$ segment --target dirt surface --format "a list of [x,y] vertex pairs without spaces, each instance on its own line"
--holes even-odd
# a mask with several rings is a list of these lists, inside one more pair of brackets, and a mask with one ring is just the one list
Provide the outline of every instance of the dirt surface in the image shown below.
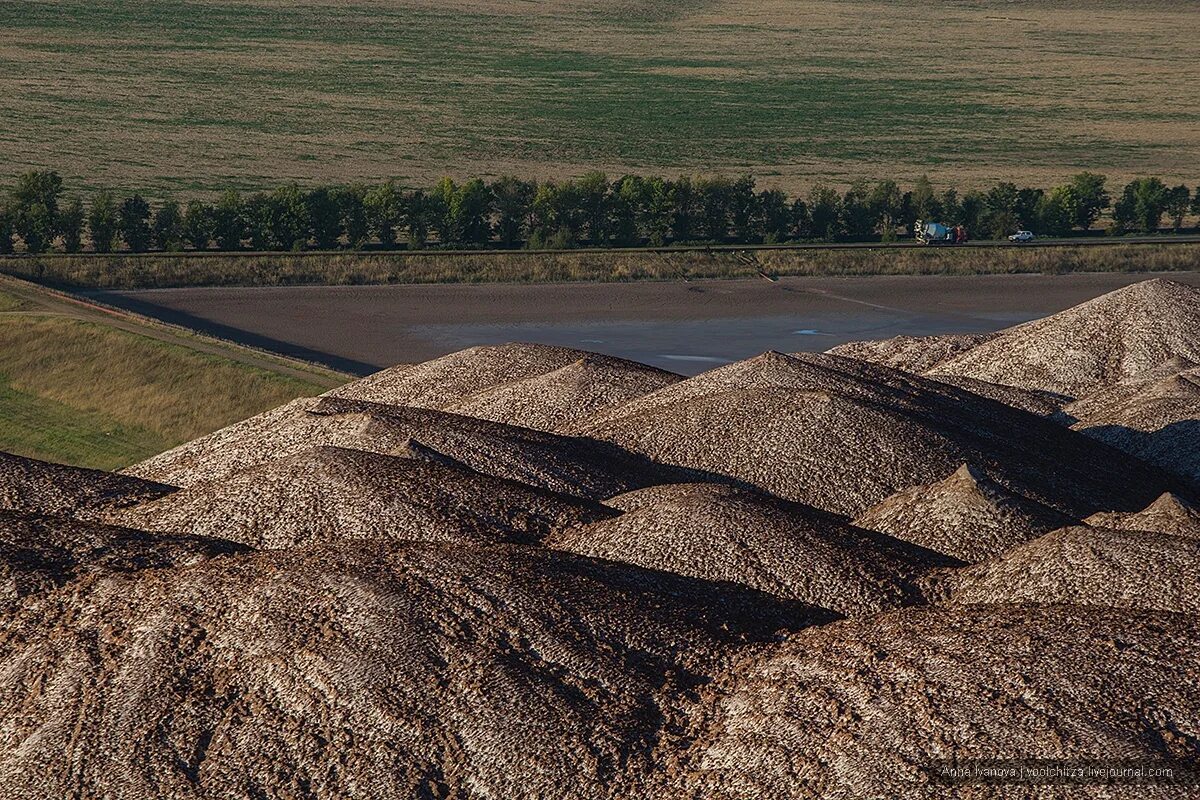
[[[445,285],[213,288],[91,293],[104,302],[234,341],[364,374],[393,364],[430,359],[467,346],[521,340],[571,346],[632,358],[680,371],[690,362],[704,368],[771,349],[821,350],[855,339],[965,331],[988,331],[1064,309],[1098,295],[1148,278],[1146,274],[1099,273],[1060,275],[806,277],[765,280],[526,285]],[[1200,286],[1200,272],[1170,274],[1172,280]],[[805,336],[790,323],[808,319],[821,332]],[[772,319],[788,338],[778,342],[763,333]],[[682,353],[683,363],[655,358],[660,353]],[[691,355],[697,339],[710,339],[701,353]]]

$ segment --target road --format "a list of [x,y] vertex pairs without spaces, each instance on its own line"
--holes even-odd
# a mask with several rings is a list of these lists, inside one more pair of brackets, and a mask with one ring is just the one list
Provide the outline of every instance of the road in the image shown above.
[[[610,353],[688,373],[768,350],[823,350],[846,341],[894,336],[993,330],[1054,312],[1151,276],[1144,273],[1073,273],[1060,275],[785,277],[771,283],[760,279],[675,282],[265,287],[176,289],[90,293],[107,303],[233,341],[362,374],[397,363],[428,359],[469,345],[510,341],[536,341]],[[1200,271],[1164,274],[1164,278],[1200,286]]]

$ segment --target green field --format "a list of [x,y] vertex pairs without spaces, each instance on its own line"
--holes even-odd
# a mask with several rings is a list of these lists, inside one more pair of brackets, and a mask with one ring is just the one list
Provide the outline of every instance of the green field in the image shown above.
[[122,467],[173,446],[299,396],[319,393],[328,385],[243,363],[156,337],[173,338],[151,326],[140,332],[120,329],[95,320],[67,315],[60,309],[0,289],[0,450],[60,462],[106,469]]
[[1187,3],[1051,2],[790,2],[553,0],[432,3],[428,0],[353,0],[287,3],[276,0],[29,0],[0,5],[0,90],[7,103],[0,138],[0,179],[30,168],[57,168],[73,188],[112,187],[184,194],[289,181],[338,181],[396,176],[409,183],[429,182],[442,174],[562,176],[597,167],[611,171],[750,171],[785,189],[876,175],[908,180],[923,172],[966,187],[1003,179],[1049,184],[1083,168],[1107,172],[1116,180],[1141,173],[1191,181],[1200,158],[1200,99],[1191,88],[1200,15]]

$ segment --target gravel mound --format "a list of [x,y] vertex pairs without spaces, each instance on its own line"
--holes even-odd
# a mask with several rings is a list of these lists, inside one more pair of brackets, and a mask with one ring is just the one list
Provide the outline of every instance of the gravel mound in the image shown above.
[[908,609],[806,631],[740,659],[720,680],[691,732],[695,745],[678,769],[689,773],[692,795],[713,800],[817,798],[942,797],[1184,797],[1187,789],[1138,786],[1128,793],[1101,786],[1064,791],[1051,787],[972,786],[956,789],[931,783],[930,768],[947,760],[1034,758],[1061,759],[1166,759],[1195,766],[1200,716],[1200,617],[1123,609],[1011,605]]
[[616,514],[598,504],[561,495],[443,463],[323,446],[237,473],[213,483],[198,484],[164,498],[113,514],[112,519],[122,524],[153,531],[171,531],[224,538],[259,548],[290,548],[317,542],[372,538],[428,541],[535,542],[566,525],[592,522]]
[[7,603],[31,595],[41,593],[86,575],[168,568],[194,564],[209,558],[245,552],[247,548],[226,541],[186,535],[161,535],[88,521],[11,511],[0,511],[0,603]]
[[964,463],[971,463],[1010,490],[1050,506],[1076,519],[1099,510],[1131,510],[1142,507],[1166,488],[1170,479],[1136,460],[1046,420],[936,381],[858,360],[827,355],[766,353],[689,379],[573,425],[571,431],[604,439],[667,464],[730,476],[785,498],[854,517],[901,489],[940,480]]
[[324,445],[384,454],[411,455],[417,447],[425,458],[448,459],[483,473],[559,492],[597,500],[651,484],[688,479],[683,473],[651,463],[646,457],[627,452],[610,443],[560,435],[438,411],[326,397],[296,401],[167,452],[127,469],[130,474],[174,482],[185,487],[218,481],[253,467],[292,456],[314,446]]
[[1089,525],[1106,528],[1132,530],[1150,530],[1200,539],[1200,507],[1172,493],[1165,493],[1143,510],[1133,514],[1109,513],[1099,513],[1091,516],[1084,520]]
[[445,411],[547,431],[553,431],[598,411],[618,406],[684,379],[680,375],[632,362],[592,354],[550,372],[487,389],[445,406]]
[[116,576],[65,586],[44,602],[0,618],[0,794],[7,797],[354,797],[405,800],[416,797],[650,798],[641,787],[656,769],[656,751],[681,728],[677,699],[692,693],[741,646],[830,617],[744,590],[531,548],[503,546],[477,548],[425,543],[364,543],[360,548],[262,552],[134,578]]
[[1163,279],[1153,279],[1125,287],[1055,315],[1011,328],[928,369],[930,375],[955,375],[1079,397],[1157,367],[1177,356],[1200,363],[1200,289]]
[[916,337],[910,336],[900,336],[889,339],[852,342],[837,346],[827,351],[829,354],[858,359],[909,372],[922,373],[955,356],[982,344],[995,337],[995,333],[953,334]]
[[712,484],[685,484],[649,488],[607,500],[607,504],[624,512],[622,516],[560,531],[547,539],[547,546],[582,554],[705,579],[733,582],[786,598],[799,600],[850,616],[859,616],[923,600],[916,579],[932,564],[946,563],[942,557],[851,526],[841,517],[798,504],[781,501],[755,492]]
[[997,557],[955,573],[947,583],[952,602],[973,604],[994,603],[1058,603],[1194,613],[1200,612],[1200,540],[1151,531],[1116,530],[1075,526],[1056,530],[1033,541],[1018,546]]
[[622,359],[573,349],[524,342],[474,347],[419,364],[394,367],[329,392],[327,396],[386,404],[445,410],[506,423],[547,430],[601,408],[616,405],[681,379],[679,375]]
[[854,521],[857,526],[875,531],[943,553],[969,563],[980,561],[1071,522],[1071,518],[1046,506],[1009,491],[969,464],[964,464],[952,474],[939,482],[906,489],[890,497],[868,510]]
[[29,513],[71,516],[91,514],[134,504],[158,497],[174,491],[174,487],[130,476],[45,462],[0,452],[0,510],[15,510]]
[[1176,358],[1159,367],[1109,386],[1066,406],[1063,411],[1074,429],[1143,459],[1179,476],[1196,487],[1200,487],[1200,367],[1186,359]]

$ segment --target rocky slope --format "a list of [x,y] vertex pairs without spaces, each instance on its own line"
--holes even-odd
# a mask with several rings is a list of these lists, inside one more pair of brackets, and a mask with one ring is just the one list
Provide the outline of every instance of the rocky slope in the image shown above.
[[[954,789],[936,784],[936,764],[975,759],[1153,759],[1194,764],[1200,717],[1200,621],[1193,615],[1113,609],[1006,605],[893,611],[863,621],[843,622],[805,632],[740,660],[722,677],[703,710],[695,714],[693,747],[679,768],[688,770],[695,796],[717,800],[752,797],[767,800],[806,798],[950,797]],[[1075,787],[1069,794],[1043,786],[975,786],[958,788],[964,797],[1184,797],[1186,790],[1140,786],[1130,794],[1099,787]]]
[[332,447],[320,446],[240,472],[211,483],[198,484],[158,500],[113,513],[110,518],[118,523],[147,530],[214,536],[260,548],[289,548],[314,542],[361,539],[536,542],[556,529],[606,518],[616,513],[602,506],[511,481],[483,475],[461,466]]
[[1200,366],[1187,359],[1176,357],[1155,368],[1107,386],[1063,408],[1062,412],[1074,429],[1159,466],[1200,488]]
[[741,644],[830,619],[829,615],[736,589],[532,548],[365,543],[355,548],[260,553],[133,577],[118,575],[72,584],[0,620],[0,793],[7,797],[282,797],[358,798],[467,797],[611,798],[641,796],[655,769],[654,753],[680,724],[674,698],[694,692],[699,682]]
[[944,480],[903,490],[869,509],[854,521],[857,526],[889,535],[973,563],[998,554],[1013,546],[1071,522],[1071,518],[1048,507],[1007,490],[970,465],[965,464]]
[[947,358],[928,370],[931,375],[954,375],[1080,397],[1099,388],[1150,370],[1178,356],[1200,363],[1200,289],[1159,278],[1131,285],[1047,318],[1020,325]]
[[945,558],[850,526],[843,518],[802,505],[780,501],[756,492],[710,484],[686,484],[654,487],[609,499],[606,504],[624,513],[618,517],[563,530],[546,540],[549,547],[706,579],[734,582],[790,599],[802,600],[853,617],[923,600],[917,578],[932,565],[947,563]]
[[40,514],[84,515],[126,506],[165,495],[174,490],[171,486],[123,475],[44,462],[0,452],[0,508]]
[[1091,526],[1129,530],[1150,530],[1190,537],[1200,539],[1200,507],[1177,495],[1166,492],[1146,508],[1136,513],[1101,512],[1087,518],[1085,522]]
[[570,430],[612,442],[661,462],[736,478],[785,498],[848,515],[858,515],[898,490],[942,479],[966,461],[1005,487],[1076,518],[1102,508],[1132,510],[1145,505],[1166,486],[1166,478],[1141,463],[1046,420],[939,382],[855,359],[826,355],[770,353],[707,372],[582,421]]
[[1084,605],[1195,613],[1200,612],[1200,595],[1195,591],[1200,582],[1200,540],[1152,531],[1120,530],[1075,526],[1059,529],[1030,542],[1019,545],[997,557],[957,572],[948,583],[951,602],[977,604],[1000,603],[1036,603]]

